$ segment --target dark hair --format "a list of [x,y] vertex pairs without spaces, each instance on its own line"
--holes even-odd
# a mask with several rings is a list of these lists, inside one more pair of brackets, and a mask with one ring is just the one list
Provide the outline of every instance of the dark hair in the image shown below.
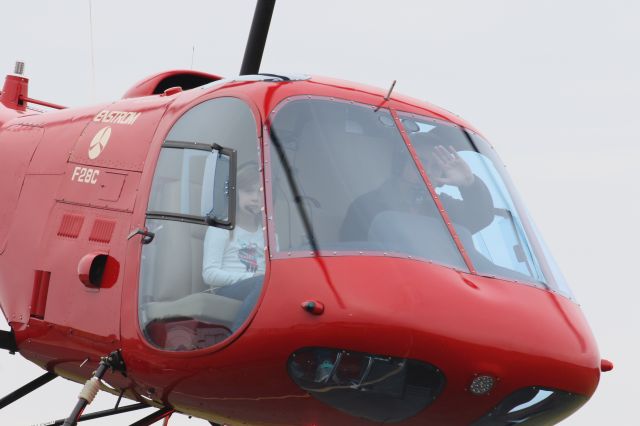
[[[430,149],[434,149],[438,145],[446,146],[446,141],[439,135],[432,132],[424,133],[426,132],[421,132],[417,133],[409,134],[410,141],[414,149],[418,154],[420,156],[421,149],[426,146]],[[402,174],[407,163],[412,162],[411,156],[410,156],[407,148],[404,144],[394,149],[392,161],[392,172],[396,175]]]

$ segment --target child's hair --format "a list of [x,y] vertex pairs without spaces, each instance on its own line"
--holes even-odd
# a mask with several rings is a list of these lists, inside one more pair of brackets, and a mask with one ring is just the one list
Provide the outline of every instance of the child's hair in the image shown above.
[[253,188],[257,184],[259,187],[260,179],[260,175],[258,165],[256,162],[246,162],[239,167],[237,172],[236,185],[238,189],[246,190]]

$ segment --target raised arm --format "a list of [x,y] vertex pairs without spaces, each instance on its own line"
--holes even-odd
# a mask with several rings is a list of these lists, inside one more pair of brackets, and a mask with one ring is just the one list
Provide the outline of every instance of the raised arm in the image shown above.
[[466,227],[473,234],[487,227],[494,220],[494,207],[492,197],[489,190],[482,180],[478,177],[474,176],[473,182],[465,186],[458,186],[462,200],[457,199],[445,194],[440,195],[441,201],[447,213],[452,221]]

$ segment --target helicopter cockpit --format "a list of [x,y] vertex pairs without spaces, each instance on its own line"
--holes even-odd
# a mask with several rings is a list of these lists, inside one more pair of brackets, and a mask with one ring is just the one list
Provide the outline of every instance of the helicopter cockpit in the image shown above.
[[[377,255],[413,258],[446,265],[460,270],[541,287],[572,297],[570,291],[523,206],[519,201],[502,164],[490,145],[479,135],[446,121],[397,111],[397,119],[388,109],[333,99],[305,96],[285,100],[272,112],[270,137],[275,227],[278,243],[271,241],[274,257],[311,256],[310,250],[314,243],[322,255]],[[402,133],[407,135],[410,147],[403,140]],[[418,163],[428,177],[423,179]],[[296,198],[304,206],[296,209]]]
[[[343,100],[313,96],[297,96],[284,99],[270,114],[264,142],[264,171],[260,154],[257,121],[249,107],[239,99],[228,97],[209,100],[191,109],[178,120],[164,142],[154,177],[147,214],[147,227],[153,234],[153,240],[143,246],[140,281],[139,308],[141,327],[148,341],[163,350],[188,351],[208,347],[224,340],[243,326],[261,296],[268,254],[271,259],[322,256],[388,256],[440,264],[457,270],[545,288],[572,297],[570,292],[490,145],[479,135],[444,120]],[[235,225],[229,221],[235,207]]]

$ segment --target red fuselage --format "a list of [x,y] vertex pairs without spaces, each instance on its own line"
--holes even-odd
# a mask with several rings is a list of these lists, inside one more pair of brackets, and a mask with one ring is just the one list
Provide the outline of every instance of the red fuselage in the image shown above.
[[[345,100],[433,118],[474,130],[460,118],[426,103],[395,95],[387,102],[381,89],[321,78],[287,82],[231,81],[203,88],[147,96],[153,89],[132,90],[125,99],[109,104],[37,114],[0,109],[0,305],[13,331],[21,354],[31,362],[79,383],[90,377],[100,357],[121,348],[128,375],[107,374],[105,382],[128,397],[222,423],[285,425],[367,425],[376,423],[351,415],[313,397],[293,381],[287,368],[292,353],[307,347],[331,348],[422,361],[438,368],[445,380],[440,394],[429,406],[399,423],[405,425],[466,425],[482,418],[514,391],[534,386],[590,397],[598,385],[601,361],[596,344],[579,306],[569,298],[546,289],[419,260],[371,253],[336,256],[304,257],[275,252],[273,223],[265,221],[270,243],[262,294],[249,319],[226,340],[204,349],[182,352],[162,350],[149,343],[139,325],[139,288],[142,246],[139,237],[126,238],[135,229],[144,229],[152,183],[161,147],[174,123],[193,106],[217,97],[235,97],[246,103],[254,114],[261,153],[267,152],[269,118],[273,109],[288,97],[304,95]],[[81,281],[88,257],[108,254],[114,281],[97,289]],[[468,390],[473,379],[480,374],[497,378],[494,388],[486,394],[476,395]],[[266,218],[273,214],[269,176],[270,165],[262,153]],[[109,124],[111,137],[97,158],[90,158],[97,131]],[[303,310],[300,303],[311,300],[321,302],[325,309],[318,315]]]

